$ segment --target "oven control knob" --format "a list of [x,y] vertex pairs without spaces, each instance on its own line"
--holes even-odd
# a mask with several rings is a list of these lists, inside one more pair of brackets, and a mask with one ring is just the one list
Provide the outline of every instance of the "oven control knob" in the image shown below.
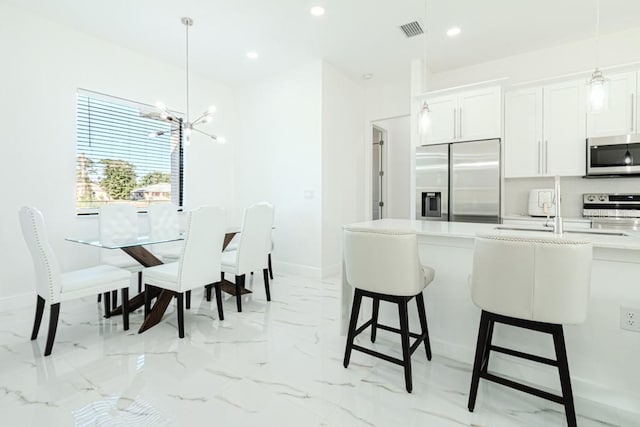
[[599,201],[604,202],[608,201],[607,200],[606,196],[604,195],[600,195],[599,197]]
[[594,202],[596,199],[597,198],[593,195],[591,195],[587,197],[587,200],[590,202]]

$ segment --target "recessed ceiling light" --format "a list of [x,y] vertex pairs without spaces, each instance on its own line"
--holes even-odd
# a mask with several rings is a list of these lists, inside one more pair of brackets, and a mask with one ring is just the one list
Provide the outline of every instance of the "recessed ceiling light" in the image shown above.
[[370,80],[375,76],[371,73],[365,73],[367,74],[363,74],[362,78],[365,80]]
[[461,29],[458,27],[453,27],[446,31],[447,36],[452,37],[459,35],[461,33]]
[[325,13],[325,9],[321,6],[315,6],[310,9],[310,11],[311,15],[319,17],[319,16],[323,16]]
[[257,59],[259,56],[257,52],[253,51],[250,51],[246,53],[246,57],[250,59]]

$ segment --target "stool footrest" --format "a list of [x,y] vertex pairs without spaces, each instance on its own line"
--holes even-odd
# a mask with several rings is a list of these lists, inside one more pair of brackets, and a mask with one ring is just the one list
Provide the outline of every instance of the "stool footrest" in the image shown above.
[[[377,324],[376,327],[381,329],[400,334],[401,333],[400,329],[388,326],[387,325]],[[409,332],[409,335],[414,338],[420,338],[422,335],[413,332]]]
[[558,366],[558,362],[555,360],[515,350],[503,347],[491,345],[490,350],[505,354],[512,356],[529,360],[553,366]]
[[485,379],[520,391],[555,402],[555,403],[564,404],[563,397],[520,383],[516,382],[500,376],[493,374],[489,373],[481,372],[480,377]]
[[390,356],[382,353],[377,352],[368,348],[364,347],[354,344],[351,349],[357,350],[370,355],[387,361],[395,364],[403,366],[405,361]]
[[372,325],[373,321],[373,319],[370,319],[361,326],[355,330],[354,335],[354,337],[358,335],[363,332],[366,328]]

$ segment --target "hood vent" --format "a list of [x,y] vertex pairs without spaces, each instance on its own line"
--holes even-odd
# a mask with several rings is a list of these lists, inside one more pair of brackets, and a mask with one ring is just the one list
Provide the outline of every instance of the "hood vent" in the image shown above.
[[424,34],[423,28],[422,27],[419,22],[415,21],[408,23],[401,26],[400,27],[400,28],[407,38],[410,38]]

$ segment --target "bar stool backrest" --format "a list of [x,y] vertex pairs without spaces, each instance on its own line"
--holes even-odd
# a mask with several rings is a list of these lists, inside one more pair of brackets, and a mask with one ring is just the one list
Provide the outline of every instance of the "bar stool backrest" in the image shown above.
[[472,286],[472,299],[475,305],[488,312],[528,320],[560,324],[575,324],[585,322],[589,297],[592,257],[592,244],[588,242],[556,238],[535,239],[492,235],[476,237],[473,261]]

